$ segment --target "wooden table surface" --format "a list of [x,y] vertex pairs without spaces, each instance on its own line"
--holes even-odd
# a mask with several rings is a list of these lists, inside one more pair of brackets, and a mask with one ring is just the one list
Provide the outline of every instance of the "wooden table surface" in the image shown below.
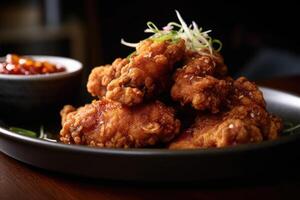
[[[155,200],[156,199],[237,199],[241,200],[246,199],[300,199],[300,176],[288,176],[284,178],[276,179],[276,174],[273,178],[266,180],[252,180],[249,182],[241,180],[229,181],[224,180],[217,183],[177,183],[172,184],[148,183],[111,182],[100,180],[94,180],[83,178],[68,176],[40,169],[24,164],[0,153],[0,200],[37,199],[41,200],[46,199],[109,199],[113,200],[120,199],[128,200],[143,199]],[[294,77],[282,78],[259,82],[259,84],[296,93],[300,95],[300,77]]]

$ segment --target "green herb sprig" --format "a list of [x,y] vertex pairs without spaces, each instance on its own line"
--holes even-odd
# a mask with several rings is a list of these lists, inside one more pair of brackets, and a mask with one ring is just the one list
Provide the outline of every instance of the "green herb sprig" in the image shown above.
[[[209,35],[211,30],[204,31],[201,26],[200,29],[197,24],[193,21],[191,25],[188,26],[179,13],[176,9],[175,11],[178,19],[180,23],[172,22],[168,23],[162,30],[158,29],[156,25],[152,21],[146,23],[148,28],[144,31],[147,33],[151,33],[154,34],[148,38],[159,42],[169,40],[172,42],[176,42],[180,39],[185,40],[186,48],[189,50],[197,52],[203,54],[208,54],[213,55],[214,52],[218,52],[222,49],[222,45],[221,41],[216,39],[212,39]],[[136,48],[139,43],[131,43],[127,42],[123,39],[121,39],[121,43],[127,46]]]
[[300,124],[294,125],[294,124],[290,122],[286,122],[284,124],[285,126],[284,130],[281,132],[284,134],[294,134],[294,131],[298,129],[300,129]]
[[30,137],[35,138],[37,138],[37,133],[33,131],[21,128],[15,127],[10,127],[9,130],[16,133],[21,135]]

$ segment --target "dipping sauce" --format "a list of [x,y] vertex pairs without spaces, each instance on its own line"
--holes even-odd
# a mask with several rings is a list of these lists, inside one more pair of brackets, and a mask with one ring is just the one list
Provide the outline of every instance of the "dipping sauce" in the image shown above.
[[27,75],[46,74],[62,72],[66,71],[66,67],[56,64],[50,63],[46,61],[37,61],[26,57],[22,57],[15,54],[8,54],[4,62],[0,62],[0,74],[6,74],[23,75]]

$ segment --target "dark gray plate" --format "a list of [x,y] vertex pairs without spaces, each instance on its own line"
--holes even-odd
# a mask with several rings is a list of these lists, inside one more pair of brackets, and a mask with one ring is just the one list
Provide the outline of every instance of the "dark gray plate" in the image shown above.
[[[296,132],[292,135],[284,136],[277,140],[264,142],[257,144],[250,144],[218,149],[186,150],[148,149],[123,149],[93,148],[82,146],[68,145],[35,139],[18,135],[0,127],[0,150],[4,153],[18,160],[37,167],[55,171],[89,177],[116,180],[155,181],[198,181],[251,176],[258,176],[261,174],[269,174],[281,172],[285,169],[295,164],[300,157],[300,131]],[[268,110],[282,117],[285,121],[300,122],[300,98],[290,94],[266,88],[261,88],[263,92],[268,105]]]

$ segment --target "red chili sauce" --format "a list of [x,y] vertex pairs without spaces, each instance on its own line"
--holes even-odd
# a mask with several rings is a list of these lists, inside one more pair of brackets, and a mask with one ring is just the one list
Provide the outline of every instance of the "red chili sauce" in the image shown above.
[[30,58],[24,57],[19,56],[15,54],[7,54],[6,58],[4,62],[0,62],[0,74],[5,74],[24,75],[28,75],[45,74],[62,72],[66,71],[66,68],[60,65],[47,62],[48,61],[37,61]]

